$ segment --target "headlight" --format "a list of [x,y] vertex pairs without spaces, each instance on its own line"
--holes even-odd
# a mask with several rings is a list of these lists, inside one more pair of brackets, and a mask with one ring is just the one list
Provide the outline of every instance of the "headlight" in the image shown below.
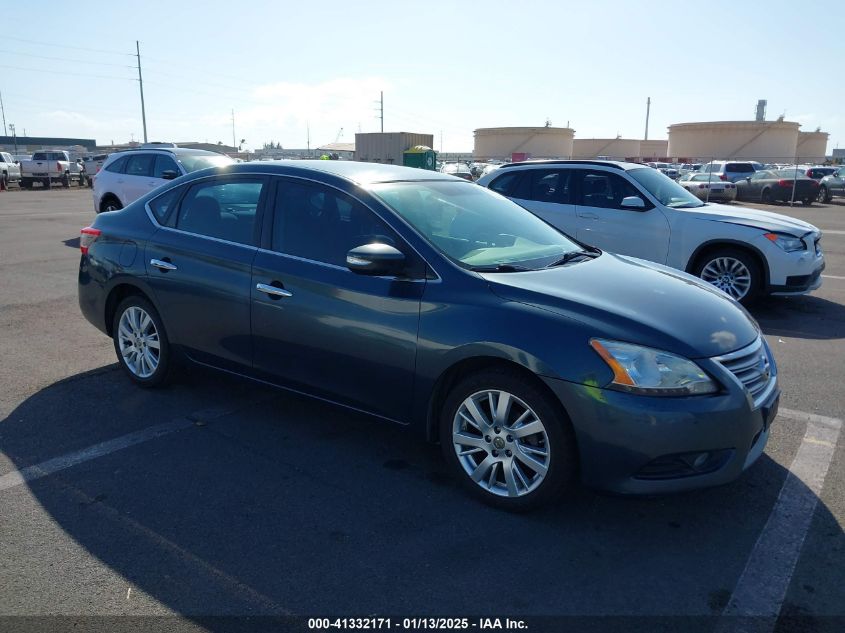
[[791,235],[774,233],[766,233],[764,236],[785,251],[788,252],[802,251],[806,249],[804,242],[800,239]]
[[670,396],[696,395],[714,393],[719,389],[716,383],[695,363],[685,358],[666,352],[646,347],[621,342],[598,339],[591,339],[589,343],[613,371],[614,378],[609,386],[620,390],[648,395]]

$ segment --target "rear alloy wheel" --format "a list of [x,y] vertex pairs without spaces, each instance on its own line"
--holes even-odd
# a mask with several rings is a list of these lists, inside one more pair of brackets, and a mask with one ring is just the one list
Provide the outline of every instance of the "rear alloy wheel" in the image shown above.
[[813,198],[809,197],[802,199],[802,201],[803,205],[807,206],[811,206],[812,205],[814,201]]
[[101,205],[101,212],[107,212],[119,210],[123,208],[120,202],[116,199],[112,197],[108,197]]
[[818,193],[817,199],[819,202],[826,203],[830,202],[831,197],[826,186],[821,186]]
[[120,364],[132,380],[141,386],[150,387],[161,385],[167,380],[170,367],[170,353],[168,340],[162,323],[153,306],[144,298],[137,296],[130,296],[122,301],[115,313],[113,325],[113,337],[115,350]]
[[518,374],[501,368],[478,373],[461,382],[448,397],[441,420],[441,443],[445,457],[471,492],[489,504],[508,510],[518,511],[532,509],[554,497],[564,485],[575,478],[576,456],[568,420],[562,420],[560,412],[536,386]]
[[776,202],[772,193],[771,189],[767,189],[762,192],[762,201],[766,204],[774,205]]
[[701,259],[694,272],[697,276],[721,290],[739,302],[745,304],[751,303],[756,297],[761,287],[761,274],[759,266],[753,257],[742,251],[734,249],[720,249]]

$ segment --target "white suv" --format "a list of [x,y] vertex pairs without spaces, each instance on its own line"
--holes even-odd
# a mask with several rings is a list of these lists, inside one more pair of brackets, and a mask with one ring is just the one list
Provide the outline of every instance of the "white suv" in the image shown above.
[[213,152],[172,147],[141,148],[110,154],[94,178],[93,191],[94,208],[97,213],[120,209],[150,192],[164,183],[187,173],[210,167],[218,167],[235,163],[232,159],[224,155]]
[[478,183],[512,199],[562,231],[584,243],[612,252],[656,262],[691,273],[723,290],[738,301],[747,304],[760,294],[802,294],[820,288],[824,259],[820,244],[821,231],[811,224],[786,216],[769,212],[703,202],[657,170],[638,164],[604,161],[538,161],[506,165],[479,179]]

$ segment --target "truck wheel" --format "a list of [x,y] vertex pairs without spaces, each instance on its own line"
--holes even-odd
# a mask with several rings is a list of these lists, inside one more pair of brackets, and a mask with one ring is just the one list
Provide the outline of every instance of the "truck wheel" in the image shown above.
[[20,181],[20,186],[23,188],[28,189],[32,189],[32,180],[27,178],[22,178]]
[[70,178],[68,174],[66,174],[62,177],[61,182],[63,187],[65,188],[69,188],[70,186]]
[[2,173],[4,174],[0,174],[0,190],[4,190],[8,189],[8,177],[6,173]]
[[51,188],[52,182],[51,178],[44,178],[46,179],[42,179],[42,184],[44,188]]

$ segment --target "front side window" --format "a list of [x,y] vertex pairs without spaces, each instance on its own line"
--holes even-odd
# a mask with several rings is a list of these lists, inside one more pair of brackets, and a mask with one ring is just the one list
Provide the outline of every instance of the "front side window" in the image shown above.
[[475,269],[510,265],[534,269],[542,268],[560,259],[564,254],[582,249],[579,245],[539,218],[515,203],[487,189],[470,183],[435,181],[413,181],[408,182],[382,183],[370,186],[370,191],[416,229],[419,234],[435,248],[460,265]]
[[148,177],[152,174],[153,164],[156,156],[152,154],[137,154],[129,157],[124,172],[126,175],[135,176]]
[[271,246],[274,251],[314,261],[345,267],[348,250],[372,242],[387,243],[401,249],[397,235],[369,209],[356,200],[332,188],[312,183],[293,181],[280,181],[274,206],[273,227]]
[[[648,206],[649,204],[639,191],[629,182],[618,174],[600,171],[590,171],[585,173],[581,182],[581,204],[588,207],[623,209],[621,203],[624,198],[633,196],[641,198]],[[687,191],[657,170],[651,169],[652,174],[662,177],[671,182],[682,191]]]
[[163,178],[163,171],[174,171],[178,176],[181,172],[173,158],[165,154],[161,154],[156,157],[154,169],[153,177],[158,178]]
[[748,163],[732,163],[726,165],[725,171],[733,173],[752,173],[756,171],[752,164]]
[[255,237],[256,217],[264,183],[263,179],[244,179],[210,180],[195,185],[190,188],[179,206],[176,224],[177,229],[196,234],[244,244],[253,244]]
[[774,179],[774,174],[770,171],[765,170],[763,171],[755,172],[755,174],[751,176],[751,180],[759,180]]
[[645,168],[630,169],[627,174],[663,205],[672,208],[696,208],[705,205],[702,201],[670,178],[658,171]]

